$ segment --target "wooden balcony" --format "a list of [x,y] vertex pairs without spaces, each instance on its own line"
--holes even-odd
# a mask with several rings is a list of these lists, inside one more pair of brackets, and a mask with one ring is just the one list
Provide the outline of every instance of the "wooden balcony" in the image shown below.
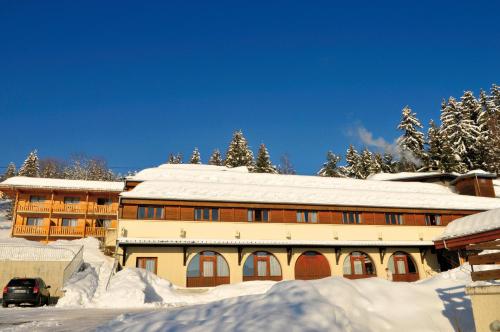
[[83,237],[84,235],[83,231],[85,230],[81,227],[69,226],[50,226],[50,231],[49,236],[70,237]]
[[49,230],[47,227],[28,225],[14,225],[13,235],[18,236],[43,236],[43,237],[47,236]]
[[50,203],[37,203],[23,202],[19,202],[17,209],[17,212],[27,212],[46,213],[50,213]]
[[117,213],[117,205],[96,205],[89,207],[89,209],[88,214],[99,215],[116,215]]
[[85,230],[85,236],[88,237],[104,238],[105,236],[105,231],[106,231],[104,227],[86,227]]
[[88,209],[84,203],[76,204],[64,204],[56,202],[51,207],[50,203],[40,203],[20,202],[17,209],[17,212],[22,213],[47,213],[47,214],[51,212],[51,208],[53,214],[74,214],[83,215],[85,214],[97,216],[112,216],[116,215],[118,209],[117,204],[107,205],[95,205],[89,204]]
[[54,204],[52,211],[53,213],[74,214],[85,214],[86,210],[86,208],[84,204]]

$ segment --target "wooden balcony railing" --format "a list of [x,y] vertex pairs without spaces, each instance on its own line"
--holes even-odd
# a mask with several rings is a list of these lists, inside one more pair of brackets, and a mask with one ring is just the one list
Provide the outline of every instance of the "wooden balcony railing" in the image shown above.
[[50,226],[50,231],[49,235],[52,236],[71,236],[82,237],[84,236],[82,227],[68,226]]
[[94,205],[93,207],[89,207],[89,211],[88,212],[89,214],[102,215],[116,215],[117,213],[117,206],[109,205]]
[[47,236],[47,234],[49,230],[47,227],[28,225],[14,225],[13,235],[34,236]]
[[19,212],[30,212],[49,213],[50,211],[50,204],[46,203],[37,203],[23,202],[19,202],[17,210]]
[[85,214],[86,209],[84,204],[54,204],[53,209],[53,213],[62,213],[81,214]]
[[103,227],[86,227],[85,230],[85,236],[87,237],[91,237],[104,238],[105,236],[105,228]]

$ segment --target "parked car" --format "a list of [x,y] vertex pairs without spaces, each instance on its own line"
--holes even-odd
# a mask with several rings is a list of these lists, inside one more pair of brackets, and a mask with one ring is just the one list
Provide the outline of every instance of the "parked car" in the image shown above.
[[30,304],[38,306],[47,305],[50,303],[50,294],[49,290],[50,286],[46,285],[44,281],[40,278],[15,278],[10,280],[3,290],[3,296],[2,307],[8,307],[10,303],[16,305],[26,304]]

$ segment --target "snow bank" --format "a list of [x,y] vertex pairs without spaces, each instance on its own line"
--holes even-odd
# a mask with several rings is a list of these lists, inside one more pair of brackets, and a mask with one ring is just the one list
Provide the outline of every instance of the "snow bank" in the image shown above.
[[287,281],[276,283],[267,293],[232,298],[208,304],[147,313],[124,315],[101,327],[97,331],[236,331],[257,331],[261,330],[282,331],[453,331],[457,328],[466,331],[474,331],[470,301],[463,292],[468,273],[459,269],[435,277],[419,283],[395,283],[377,278],[372,278],[352,281],[339,277],[334,277],[313,281]]
[[0,239],[7,238],[9,238],[11,229],[12,223],[7,217],[7,211],[8,205],[12,202],[9,200],[4,200],[0,199]]

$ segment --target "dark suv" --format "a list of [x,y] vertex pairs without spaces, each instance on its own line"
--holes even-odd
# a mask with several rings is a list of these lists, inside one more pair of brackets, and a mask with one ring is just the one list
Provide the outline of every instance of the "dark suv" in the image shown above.
[[3,297],[2,306],[7,308],[9,304],[21,305],[22,304],[30,304],[40,306],[49,304],[50,300],[50,294],[48,290],[50,286],[45,285],[44,281],[40,278],[15,278],[10,280],[3,290]]

